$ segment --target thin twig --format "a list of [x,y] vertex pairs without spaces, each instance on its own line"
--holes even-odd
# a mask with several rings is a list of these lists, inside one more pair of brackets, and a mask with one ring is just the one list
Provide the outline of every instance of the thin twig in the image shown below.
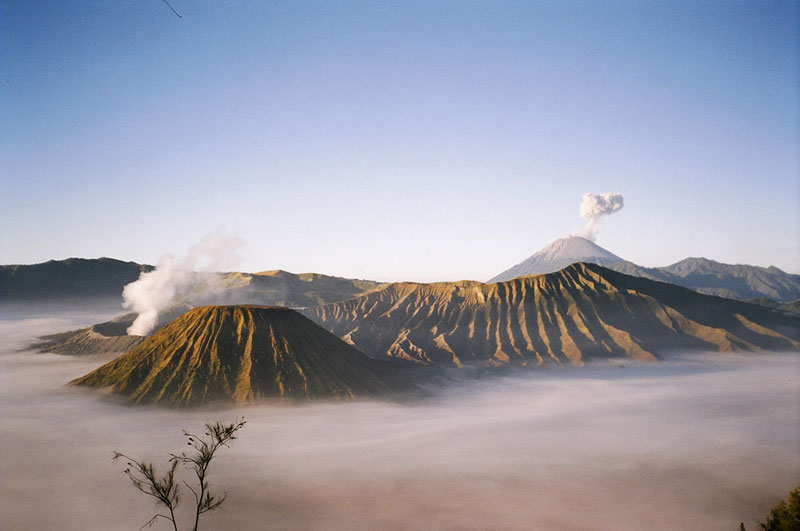
[[168,1],[169,0],[162,0],[170,9],[174,14],[180,18],[182,18],[182,17],[171,5]]

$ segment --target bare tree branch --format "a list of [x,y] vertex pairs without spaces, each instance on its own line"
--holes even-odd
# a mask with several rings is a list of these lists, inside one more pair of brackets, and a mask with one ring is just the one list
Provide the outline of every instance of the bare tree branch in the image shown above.
[[151,527],[155,523],[156,519],[160,517],[165,519],[170,520],[170,517],[160,514],[156,514],[147,522],[139,528],[139,531],[140,531],[146,527]]
[[137,490],[155,499],[169,511],[169,516],[157,513],[140,528],[151,527],[158,518],[163,518],[172,522],[174,531],[179,531],[175,516],[175,508],[181,500],[180,486],[176,481],[177,465],[182,464],[184,469],[193,471],[199,487],[192,487],[186,480],[182,481],[183,485],[192,493],[195,499],[195,511],[193,531],[197,531],[200,515],[218,508],[228,498],[225,491],[220,498],[210,493],[207,475],[209,466],[217,450],[224,446],[228,447],[230,442],[236,439],[236,432],[246,425],[244,418],[230,424],[215,423],[205,425],[206,430],[203,437],[184,431],[184,435],[188,438],[187,445],[192,447],[193,453],[170,454],[169,462],[170,468],[163,476],[159,476],[153,464],[146,461],[139,461],[119,452],[114,451],[113,460],[124,459],[128,465],[124,472]]

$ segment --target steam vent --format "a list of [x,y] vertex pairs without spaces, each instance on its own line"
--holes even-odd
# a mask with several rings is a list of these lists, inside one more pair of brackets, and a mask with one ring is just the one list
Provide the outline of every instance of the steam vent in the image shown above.
[[372,359],[323,329],[295,311],[281,307],[251,306],[205,306],[189,311],[128,352],[70,384],[104,388],[128,397],[135,403],[154,403],[177,407],[194,406],[218,401],[242,404],[270,397],[294,399],[326,398],[347,399],[384,394],[398,388],[398,383],[388,363]]

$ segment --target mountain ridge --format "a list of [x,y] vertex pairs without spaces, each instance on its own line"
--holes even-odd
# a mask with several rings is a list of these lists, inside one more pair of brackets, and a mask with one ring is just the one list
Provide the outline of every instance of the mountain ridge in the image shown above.
[[236,305],[232,306],[205,306],[190,310],[126,353],[84,376],[72,381],[71,385],[107,388],[135,403],[150,403],[178,407],[201,405],[219,401],[240,404],[271,398],[297,400],[318,398],[351,399],[363,396],[379,396],[397,391],[403,384],[385,362],[372,359],[329,333],[296,311],[283,307]]
[[423,284],[395,283],[383,289],[356,298],[304,310],[305,314],[325,328],[370,355],[396,357],[422,363],[461,367],[466,364],[491,365],[520,365],[558,363],[582,364],[585,360],[621,357],[653,360],[664,354],[678,350],[795,350],[800,348],[800,318],[789,313],[737,301],[704,295],[678,286],[625,275],[594,264],[578,263],[555,273],[522,277],[499,283],[468,282]]
[[788,304],[800,299],[800,275],[788,273],[774,266],[765,267],[743,264],[727,264],[702,257],[689,257],[670,265],[659,267],[645,267],[623,259],[589,240],[576,236],[569,236],[555,241],[521,262],[490,279],[488,283],[509,280],[521,276],[554,272],[574,263],[584,262],[597,264],[627,274],[675,284],[706,294],[746,301],[752,299],[767,298],[783,304]]
[[[103,257],[96,259],[71,258],[64,260],[52,260],[38,264],[0,265],[0,303],[46,302],[57,300],[107,298],[122,301],[122,293],[124,286],[139,279],[141,273],[155,270],[153,266]],[[345,299],[385,285],[376,281],[338,277],[315,273],[292,273],[280,270],[254,274],[238,272],[231,272],[200,276],[198,284],[202,289],[193,291],[183,300],[176,301],[200,305],[218,303],[276,305],[296,307],[311,306]]]
[[609,268],[622,273],[670,283],[692,289],[701,293],[741,300],[757,299],[765,297],[781,303],[790,303],[800,298],[800,275],[788,273],[774,266],[765,267],[742,264],[727,264],[701,257],[690,257],[667,266],[652,268],[643,267],[628,261],[608,265]]
[[128,262],[106,257],[96,259],[70,258],[63,260],[54,260],[30,265],[22,264],[0,265],[0,296],[4,302],[10,301],[53,300],[72,298],[121,297],[122,290],[125,285],[138,279],[140,274],[152,270],[153,266],[132,262]]

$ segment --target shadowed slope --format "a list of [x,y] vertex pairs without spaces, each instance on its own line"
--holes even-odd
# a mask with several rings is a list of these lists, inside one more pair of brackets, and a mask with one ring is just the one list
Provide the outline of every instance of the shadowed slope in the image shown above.
[[178,406],[197,405],[217,400],[245,403],[267,397],[306,398],[350,398],[387,393],[400,386],[386,363],[372,359],[335,337],[295,311],[279,307],[241,306],[208,306],[191,310],[124,355],[70,383],[98,387],[111,387],[113,391],[127,396],[136,403],[147,402]]
[[800,298],[800,275],[789,274],[773,266],[766,268],[756,266],[737,264],[725,264],[703,258],[688,258],[669,266],[656,268],[646,268],[624,261],[606,266],[624,274],[652,279],[686,287],[705,294],[742,300],[766,298],[785,303],[789,303]]
[[50,301],[59,299],[109,297],[120,298],[124,286],[138,278],[140,273],[152,270],[152,266],[106,258],[92,259],[71,258],[64,260],[52,260],[43,263],[28,265],[0,265],[0,295],[4,302],[13,301]]
[[390,356],[426,363],[461,366],[465,364],[494,365],[520,365],[569,362],[577,365],[591,358],[627,357],[654,360],[658,355],[679,350],[795,350],[800,348],[800,319],[795,315],[736,301],[702,295],[680,287],[624,275],[593,264],[580,263],[551,274],[518,278],[495,284],[472,282],[421,284],[399,283],[354,299],[305,310],[306,315],[361,350],[373,356]]

